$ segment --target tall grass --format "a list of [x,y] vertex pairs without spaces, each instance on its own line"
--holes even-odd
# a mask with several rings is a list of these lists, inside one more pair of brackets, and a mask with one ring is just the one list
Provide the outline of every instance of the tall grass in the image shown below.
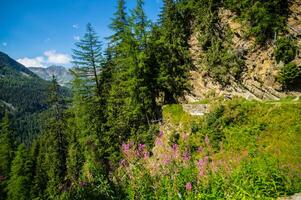
[[[203,118],[192,117],[182,111],[179,105],[173,105],[164,108],[164,116],[169,122],[168,130],[162,130],[155,141],[154,148],[150,151],[142,144],[127,143],[122,146],[124,160],[120,160],[120,166],[115,175],[116,181],[123,188],[129,199],[275,199],[280,196],[285,196],[301,191],[301,136],[301,103],[285,103],[273,104],[262,102],[253,102],[237,99],[213,106],[213,111]],[[175,140],[174,133],[178,134]],[[170,127],[174,127],[173,131]]]

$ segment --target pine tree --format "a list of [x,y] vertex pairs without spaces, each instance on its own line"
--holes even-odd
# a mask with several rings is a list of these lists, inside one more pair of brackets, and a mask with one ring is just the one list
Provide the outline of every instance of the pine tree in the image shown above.
[[4,199],[5,197],[5,189],[7,181],[9,177],[10,170],[11,164],[13,157],[13,133],[10,128],[10,123],[8,113],[6,112],[2,120],[0,134],[0,191],[1,195],[0,199]]
[[137,4],[135,8],[132,12],[131,23],[132,32],[133,32],[130,56],[134,62],[131,71],[133,83],[131,94],[132,96],[133,109],[137,110],[136,111],[137,121],[136,123],[138,127],[135,129],[138,129],[140,125],[145,125],[149,126],[152,120],[156,118],[156,112],[157,108],[155,100],[156,98],[156,93],[154,89],[155,83],[155,78],[156,66],[151,65],[150,60],[154,58],[152,58],[150,53],[149,35],[150,35],[149,31],[151,28],[151,23],[147,18],[143,9],[144,1],[142,0],[137,0]]
[[45,158],[46,150],[47,148],[45,144],[48,139],[48,135],[42,135],[33,142],[31,146],[30,156],[32,161],[32,176],[33,178],[30,191],[30,195],[31,199],[39,198],[43,199],[47,197],[46,190],[47,184],[49,179],[47,175]]
[[61,96],[59,92],[60,88],[54,76],[52,82],[52,87],[50,88],[50,92],[49,103],[51,106],[50,110],[52,115],[48,122],[48,126],[46,132],[47,140],[44,141],[44,145],[47,147],[45,155],[45,162],[46,172],[48,179],[47,186],[46,190],[49,197],[55,199],[60,189],[61,184],[64,179],[66,172],[66,158],[67,150],[66,135],[65,131],[66,127],[66,122],[64,114],[64,109],[65,103]]
[[188,41],[189,33],[187,27],[187,22],[182,14],[178,8],[176,3],[172,0],[164,0],[164,6],[160,17],[161,31],[161,35],[158,41],[157,54],[157,61],[160,66],[160,73],[158,79],[158,85],[163,93],[164,95],[164,103],[173,103],[177,101],[179,97],[183,96],[184,92],[189,90],[188,78],[191,67],[191,62],[189,52],[189,48]]
[[120,48],[122,43],[126,40],[125,39],[129,33],[128,19],[127,18],[125,2],[124,0],[118,0],[117,10],[114,14],[114,17],[112,22],[109,27],[114,33],[113,35],[108,38],[110,42],[110,45],[112,50],[111,52],[113,57],[120,56],[118,55],[123,54],[127,52],[123,52],[121,48]]
[[116,10],[113,20],[110,27],[113,32],[112,36],[108,38],[109,40],[110,47],[109,51],[112,59],[111,64],[112,68],[111,73],[112,77],[111,80],[111,84],[106,110],[107,114],[106,131],[104,137],[107,149],[104,153],[105,157],[109,157],[117,162],[121,142],[129,135],[130,131],[129,127],[130,121],[130,116],[128,115],[131,111],[128,105],[131,99],[130,94],[131,83],[130,66],[132,66],[132,61],[129,55],[130,50],[130,45],[132,37],[125,6],[124,0],[118,0],[117,12]]
[[31,170],[32,164],[28,152],[26,148],[22,143],[18,148],[16,155],[12,163],[11,173],[10,178],[8,182],[8,200],[26,200],[29,198],[31,181]]

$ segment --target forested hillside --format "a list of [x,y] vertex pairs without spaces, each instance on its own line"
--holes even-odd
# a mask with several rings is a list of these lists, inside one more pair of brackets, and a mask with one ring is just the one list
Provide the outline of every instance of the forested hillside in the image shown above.
[[[16,200],[35,199],[275,199],[301,192],[300,101],[299,96],[300,82],[299,35],[292,35],[287,24],[292,14],[291,5],[300,6],[299,1],[279,0],[164,0],[158,23],[151,22],[144,13],[144,0],[137,0],[135,8],[128,11],[125,0],[118,0],[116,10],[110,24],[112,35],[107,38],[107,46],[103,45],[92,25],[88,22],[85,34],[75,43],[72,55],[72,97],[68,99],[54,76],[50,85],[15,63],[20,68],[9,75],[8,71],[14,69],[13,65],[4,65],[0,80],[7,85],[1,83],[1,107],[6,111],[1,123],[0,146],[0,199]],[[279,86],[276,92],[284,95],[276,96],[273,91],[266,96],[276,97],[277,101],[250,101],[238,98],[245,90],[256,99],[268,99],[243,85],[246,76],[251,77],[248,56],[252,50],[236,48],[233,38],[237,36],[224,22],[231,20],[224,13],[231,13],[239,24],[245,24],[239,37],[252,42],[253,49],[273,48],[272,62],[280,63],[275,80]],[[43,125],[36,138],[28,138],[26,143],[16,139],[16,133],[13,127],[16,122],[12,114],[14,109],[21,109],[22,113],[46,109],[42,116],[34,112]],[[205,104],[204,116],[192,116],[182,110],[181,103],[192,100],[197,104]],[[268,92],[266,84],[259,80],[262,84],[257,86],[263,93]],[[205,86],[197,87],[198,79],[209,79]],[[221,92],[211,91],[216,83]],[[300,17],[296,11],[295,19],[300,23]],[[229,91],[235,85],[241,90]],[[282,98],[289,94],[296,96]],[[25,88],[24,93],[16,93]],[[14,98],[15,93],[22,96]],[[19,86],[14,90],[14,84]],[[30,94],[34,96],[23,97]]]
[[[15,131],[18,138],[18,140],[22,140],[23,142],[30,143],[31,138],[38,134],[40,128],[40,119],[42,116],[41,112],[47,109],[47,101],[48,91],[50,86],[50,82],[45,81],[40,78],[24,66],[14,60],[4,53],[0,52],[0,119],[2,119],[6,110],[13,119],[12,123],[12,127]],[[65,94],[69,92],[66,90],[61,92]]]

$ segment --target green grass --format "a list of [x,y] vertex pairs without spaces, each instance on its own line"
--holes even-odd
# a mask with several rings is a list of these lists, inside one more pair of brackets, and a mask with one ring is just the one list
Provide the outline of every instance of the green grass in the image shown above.
[[[168,105],[163,108],[164,126],[166,132],[172,133],[156,139],[155,146],[148,159],[137,156],[135,147],[125,159],[128,164],[120,168],[121,183],[131,199],[231,199],[236,200],[245,199],[249,200],[276,199],[281,196],[285,196],[301,192],[301,101],[294,101],[292,97],[277,101],[262,102],[239,99],[216,102],[212,105],[212,112],[202,117],[191,116],[183,110],[181,105]],[[192,189],[187,189],[187,183],[191,184]],[[200,175],[200,168],[205,171]],[[187,152],[189,156],[187,161]]]

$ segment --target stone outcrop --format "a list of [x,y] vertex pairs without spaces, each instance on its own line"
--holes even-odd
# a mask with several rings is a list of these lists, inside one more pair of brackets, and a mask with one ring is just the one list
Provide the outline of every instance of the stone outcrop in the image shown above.
[[[191,85],[194,87],[191,93],[186,95],[186,99],[188,102],[192,102],[213,96],[239,96],[248,99],[271,99],[276,100],[288,95],[299,96],[301,95],[300,91],[288,92],[284,92],[281,90],[281,86],[277,81],[279,70],[283,64],[281,63],[276,63],[274,56],[274,41],[270,41],[265,47],[260,47],[255,44],[255,38],[244,37],[245,27],[237,21],[237,16],[232,12],[222,8],[219,12],[220,20],[223,26],[227,26],[233,34],[232,43],[234,50],[244,53],[245,68],[240,82],[232,80],[228,86],[224,87],[209,77],[207,73],[201,70],[203,66],[203,52],[198,42],[198,33],[194,33],[191,37],[189,43],[191,47],[190,50],[195,70],[191,71]],[[294,3],[290,6],[291,14],[287,21],[288,33],[293,36],[297,42],[297,46],[301,47],[301,1],[294,1]],[[294,61],[297,65],[301,65],[301,51],[299,50]]]
[[183,110],[191,115],[196,116],[202,116],[206,114],[207,113],[209,113],[209,105],[207,104],[182,104]]

